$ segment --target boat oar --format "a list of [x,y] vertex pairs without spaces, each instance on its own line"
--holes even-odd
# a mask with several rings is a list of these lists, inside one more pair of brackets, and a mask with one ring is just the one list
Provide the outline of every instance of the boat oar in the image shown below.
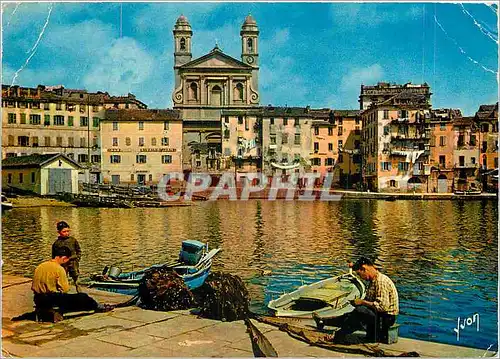
[[221,251],[221,248],[216,248],[218,249],[213,249],[201,260],[197,263],[195,267],[196,269],[201,267],[204,265],[211,259],[220,251]]
[[247,327],[247,331],[249,334],[252,344],[252,349],[255,357],[278,357],[278,354],[270,342],[251,321],[247,316],[244,320]]

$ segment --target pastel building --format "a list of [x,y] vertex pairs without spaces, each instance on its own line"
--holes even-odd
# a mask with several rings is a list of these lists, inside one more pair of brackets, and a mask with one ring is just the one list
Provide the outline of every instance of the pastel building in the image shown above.
[[278,107],[268,106],[262,108],[262,120],[261,124],[262,138],[262,168],[264,173],[269,176],[277,174],[286,176],[295,173],[301,175],[311,171],[311,156],[313,153],[313,145],[312,130],[313,115],[309,107],[304,108],[298,107]]
[[453,192],[454,186],[454,178],[455,150],[456,142],[455,129],[462,117],[459,109],[435,109],[431,111],[430,120],[430,150],[429,163],[431,167],[431,171],[429,191],[439,193]]
[[423,192],[428,191],[428,178],[430,174],[429,156],[430,152],[429,142],[430,134],[429,124],[430,114],[430,106],[425,96],[402,92],[389,100],[365,110],[362,115],[363,125],[363,179],[367,188],[372,191]]
[[251,172],[254,173],[262,169],[262,139],[261,132],[262,114],[260,109],[249,109],[245,110],[222,110],[221,117],[222,139],[222,153],[220,157],[221,163],[220,169],[234,172],[238,174],[242,174]]
[[361,182],[361,119],[359,110],[314,110],[316,119],[313,123],[313,154],[311,155],[312,171],[321,173],[322,178],[328,173],[332,174],[334,183],[339,186],[349,188]]
[[61,153],[72,159],[80,165],[82,174],[81,180],[99,183],[101,156],[99,137],[100,121],[104,118],[106,109],[111,108],[131,109],[136,108],[146,108],[146,105],[130,94],[126,96],[112,96],[104,92],[90,93],[85,90],[67,89],[62,86],[39,86],[35,88],[2,85],[2,158],[24,155]]
[[155,185],[161,180],[162,176],[170,172],[182,172],[182,121],[179,111],[173,110],[152,110],[146,109],[142,110],[107,110],[105,116],[101,123],[101,150],[103,182],[118,185],[130,184],[145,185]]

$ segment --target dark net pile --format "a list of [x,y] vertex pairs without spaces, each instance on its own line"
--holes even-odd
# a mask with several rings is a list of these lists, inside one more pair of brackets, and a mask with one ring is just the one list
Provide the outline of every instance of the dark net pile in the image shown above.
[[240,277],[225,273],[215,272],[210,274],[202,286],[193,291],[196,299],[197,305],[200,310],[199,316],[207,318],[225,321],[231,321],[244,319],[248,315],[249,297],[248,292],[243,282]]
[[193,295],[186,286],[182,278],[180,277],[170,269],[166,268],[159,268],[150,270],[146,272],[139,285],[140,307],[147,309],[161,311],[179,310],[191,308],[195,303]]

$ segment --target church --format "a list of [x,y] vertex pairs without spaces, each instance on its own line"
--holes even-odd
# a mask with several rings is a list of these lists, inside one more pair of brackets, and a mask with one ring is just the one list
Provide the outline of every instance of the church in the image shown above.
[[183,170],[190,172],[221,172],[222,144],[221,115],[223,110],[239,110],[243,112],[254,109],[259,108],[259,52],[258,41],[259,31],[255,19],[249,14],[245,19],[240,30],[241,42],[241,60],[232,57],[224,53],[217,45],[208,53],[196,59],[192,59],[192,51],[193,31],[187,18],[181,15],[177,20],[173,30],[174,42],[174,65],[175,87],[172,96],[173,108],[180,111],[183,122]]

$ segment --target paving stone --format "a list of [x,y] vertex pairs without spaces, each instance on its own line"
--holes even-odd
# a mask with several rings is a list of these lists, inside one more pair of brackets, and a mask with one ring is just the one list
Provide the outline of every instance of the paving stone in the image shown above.
[[2,357],[8,357],[6,356],[17,357],[31,357],[33,353],[39,349],[37,346],[33,345],[16,343],[9,340],[11,338],[7,338],[2,340]]
[[113,331],[118,331],[135,327],[142,325],[135,321],[116,317],[112,316],[111,312],[106,314],[100,314],[74,319],[68,324],[78,329],[88,331],[97,330],[101,330],[106,327]]
[[220,339],[216,341],[208,340],[199,336],[199,333],[192,332],[161,341],[154,344],[153,347],[163,350],[167,348],[172,352],[174,356],[183,357],[208,357],[217,356],[220,348],[229,343]]
[[40,329],[42,330],[33,331],[20,334],[16,337],[23,339],[35,336],[40,336],[48,334],[50,334],[52,330],[50,329]]
[[2,329],[2,338],[4,338],[12,336],[15,334],[13,331],[3,328]]
[[161,321],[173,318],[180,315],[175,313],[169,312],[164,312],[148,310],[145,310],[138,307],[134,307],[134,309],[126,311],[116,311],[116,310],[112,312],[111,316],[124,319],[135,321],[142,323],[152,323]]
[[216,325],[216,322],[212,320],[197,318],[193,316],[179,316],[177,317],[160,322],[146,325],[132,330],[134,332],[147,334],[163,338],[168,338],[205,327]]
[[111,335],[100,336],[95,338],[101,341],[109,343],[124,346],[133,349],[148,345],[152,345],[162,339],[152,336],[144,334],[137,333],[133,333],[129,331],[125,330],[125,331],[116,332]]
[[128,348],[121,346],[104,342],[91,338],[86,338],[83,340],[80,338],[76,338],[69,341],[66,341],[54,347],[46,348],[41,348],[29,355],[31,357],[85,357],[89,356],[100,357],[125,357]]
[[228,342],[234,342],[250,337],[246,331],[246,325],[241,321],[235,321],[233,322],[218,322],[213,326],[208,327],[197,330],[200,334],[202,339],[207,339],[216,340],[221,338]]
[[235,349],[228,347],[222,347],[217,351],[215,356],[218,357],[244,357],[249,358],[254,356],[253,352],[251,352]]
[[17,276],[2,274],[2,288],[4,288],[8,287],[25,283],[31,283],[31,279]]

